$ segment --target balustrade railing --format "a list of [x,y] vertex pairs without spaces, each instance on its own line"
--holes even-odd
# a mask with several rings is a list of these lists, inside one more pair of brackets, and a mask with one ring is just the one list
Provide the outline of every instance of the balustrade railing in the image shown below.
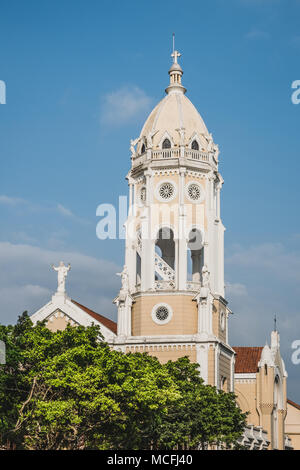
[[[167,159],[180,158],[181,154],[180,148],[173,148],[169,149],[163,149],[153,150],[151,156],[152,160],[163,160]],[[191,149],[184,148],[184,158],[190,160],[202,162],[206,162],[206,163],[210,161],[210,153]],[[145,153],[136,156],[133,160],[133,166],[137,166],[145,162],[147,158],[147,153]]]
[[155,280],[155,289],[160,290],[174,290],[175,288],[175,281],[170,280],[170,281],[161,280],[157,280],[156,282]]
[[186,285],[186,289],[190,291],[199,291],[201,287],[201,283],[200,282],[188,281]]

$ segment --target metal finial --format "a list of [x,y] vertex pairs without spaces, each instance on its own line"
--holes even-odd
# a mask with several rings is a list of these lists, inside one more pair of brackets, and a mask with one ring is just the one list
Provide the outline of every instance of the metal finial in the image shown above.
[[178,62],[178,58],[182,55],[176,50],[175,49],[175,34],[174,32],[172,36],[173,38],[173,50],[171,56],[173,59],[173,63],[177,64]]
[[277,331],[277,319],[275,314],[274,317],[274,331]]

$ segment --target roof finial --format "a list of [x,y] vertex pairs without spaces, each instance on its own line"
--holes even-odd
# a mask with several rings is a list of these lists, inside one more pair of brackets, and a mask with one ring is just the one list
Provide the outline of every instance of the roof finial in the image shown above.
[[277,318],[275,314],[274,317],[274,331],[277,331]]
[[173,33],[172,36],[172,52],[171,56],[173,59],[173,63],[169,71],[170,79],[170,84],[166,91],[168,93],[172,91],[179,91],[185,94],[186,90],[182,85],[181,83],[181,79],[183,72],[183,71],[179,63],[178,62],[178,58],[182,55],[176,50],[175,49],[175,33]]
[[174,64],[178,64],[178,57],[182,56],[181,55],[181,53],[180,53],[176,50],[175,49],[175,34],[174,32],[172,36],[173,38],[173,50],[171,56],[172,58],[173,56],[173,62]]

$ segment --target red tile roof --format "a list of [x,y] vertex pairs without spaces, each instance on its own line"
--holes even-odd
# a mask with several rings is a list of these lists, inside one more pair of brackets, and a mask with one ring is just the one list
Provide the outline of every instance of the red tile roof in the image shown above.
[[88,314],[106,327],[114,333],[117,334],[117,323],[93,311],[79,303],[72,299],[72,302]]
[[233,347],[234,351],[236,352],[235,373],[256,373],[258,369],[258,363],[260,359],[263,347]]
[[288,399],[287,398],[287,402],[291,405],[298,409],[299,411],[300,409],[300,405]]

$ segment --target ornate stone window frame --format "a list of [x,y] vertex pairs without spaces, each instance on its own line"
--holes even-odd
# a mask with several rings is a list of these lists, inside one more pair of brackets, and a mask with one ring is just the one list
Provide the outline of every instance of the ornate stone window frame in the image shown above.
[[[138,145],[138,154],[142,155],[142,154],[146,152],[147,148],[146,140],[144,136],[139,140]],[[143,144],[145,146],[145,150],[143,153],[142,150]]]
[[[155,196],[157,200],[164,203],[168,203],[173,200],[177,195],[177,186],[175,182],[173,180],[169,179],[164,179],[157,184],[155,190]],[[173,195],[170,198],[166,199],[165,199],[161,197],[159,192],[162,185],[166,183],[168,183],[172,185],[174,189]]]
[[165,150],[170,150],[175,147],[174,141],[172,137],[169,133],[168,131],[165,131],[160,140],[158,146],[158,148],[162,150],[162,145],[165,139],[168,139],[171,143],[171,149],[167,149]]
[[[185,191],[186,196],[189,201],[195,204],[203,202],[204,198],[204,189],[202,185],[197,181],[191,180],[193,181],[190,181],[186,184]],[[189,194],[189,189],[191,185],[195,185],[199,187],[200,193],[200,198],[195,200],[196,199],[192,199]]]
[[[163,325],[169,323],[173,316],[173,311],[169,304],[163,303],[157,303],[159,304],[155,304],[153,308],[151,313],[152,319],[155,323],[159,325]],[[161,307],[165,307],[168,311],[168,317],[164,320],[159,320],[156,316],[156,314],[157,310]]]
[[[145,184],[144,184],[140,187],[139,192],[139,202],[142,206],[143,205],[146,203],[147,197],[147,189]],[[145,192],[145,197],[146,195],[145,199],[142,198],[142,194],[144,190]]]
[[195,141],[197,142],[199,147],[199,151],[201,151],[203,147],[203,143],[198,133],[194,132],[190,138],[188,142],[188,148],[191,149],[192,149],[192,145],[193,141]]

